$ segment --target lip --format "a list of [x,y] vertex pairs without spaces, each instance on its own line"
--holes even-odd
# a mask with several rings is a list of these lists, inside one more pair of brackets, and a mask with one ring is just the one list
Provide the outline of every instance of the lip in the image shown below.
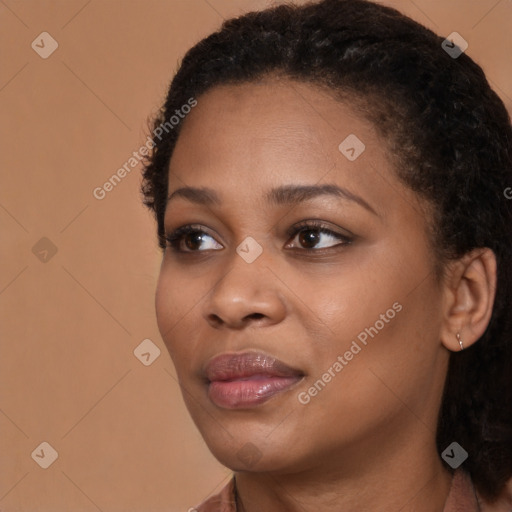
[[250,408],[260,405],[276,395],[287,390],[305,377],[303,372],[287,365],[278,359],[262,352],[246,352],[244,353],[226,353],[215,357],[209,361],[205,368],[204,374],[207,380],[208,388],[208,396],[213,403],[222,408],[230,409],[245,408]]

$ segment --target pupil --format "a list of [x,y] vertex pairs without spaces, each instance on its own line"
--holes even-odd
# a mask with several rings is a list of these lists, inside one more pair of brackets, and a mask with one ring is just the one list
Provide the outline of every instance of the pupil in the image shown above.
[[[309,246],[313,246],[317,244],[318,242],[319,237],[319,233],[314,230],[309,229],[311,230],[304,230],[301,234],[300,238],[300,242],[309,247]],[[309,236],[306,236],[305,233],[309,233]]]
[[[192,250],[198,248],[194,245],[196,244],[199,246],[202,240],[202,234],[200,233],[189,233],[187,238],[186,236],[186,242],[187,248]],[[190,243],[191,238],[192,239],[192,243]]]

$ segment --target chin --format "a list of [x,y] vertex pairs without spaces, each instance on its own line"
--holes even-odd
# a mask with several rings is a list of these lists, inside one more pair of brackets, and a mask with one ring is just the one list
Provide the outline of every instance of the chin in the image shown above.
[[276,432],[269,435],[275,427],[270,429],[240,424],[236,426],[232,423],[226,426],[226,431],[210,417],[208,426],[196,424],[204,440],[213,456],[223,465],[234,471],[273,472],[286,473],[296,471],[301,459],[300,454],[297,450],[297,443],[293,441],[294,437],[289,430],[282,430],[278,436]]
[[242,442],[236,449],[226,446],[208,445],[211,452],[220,463],[233,471],[248,472],[272,472],[287,473],[290,469],[295,467],[295,462],[290,457],[290,452],[286,453],[283,447],[275,447],[270,444],[263,448],[250,441]]

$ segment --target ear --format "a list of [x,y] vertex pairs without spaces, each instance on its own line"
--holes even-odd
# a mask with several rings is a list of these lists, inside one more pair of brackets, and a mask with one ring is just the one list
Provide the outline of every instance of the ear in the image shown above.
[[496,256],[490,248],[480,248],[471,251],[449,265],[444,281],[444,287],[443,320],[441,332],[441,341],[446,348],[452,351],[461,351],[457,335],[459,335],[465,349],[477,341],[484,333],[489,323],[492,313],[496,291],[497,271]]

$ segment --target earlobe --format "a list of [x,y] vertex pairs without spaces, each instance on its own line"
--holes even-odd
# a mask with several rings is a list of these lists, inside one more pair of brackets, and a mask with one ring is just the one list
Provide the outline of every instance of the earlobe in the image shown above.
[[448,350],[458,351],[468,348],[482,336],[488,326],[492,313],[496,289],[497,273],[496,257],[490,248],[479,248],[469,252],[451,265],[445,281],[445,296],[443,316],[443,325],[441,331],[441,341]]

